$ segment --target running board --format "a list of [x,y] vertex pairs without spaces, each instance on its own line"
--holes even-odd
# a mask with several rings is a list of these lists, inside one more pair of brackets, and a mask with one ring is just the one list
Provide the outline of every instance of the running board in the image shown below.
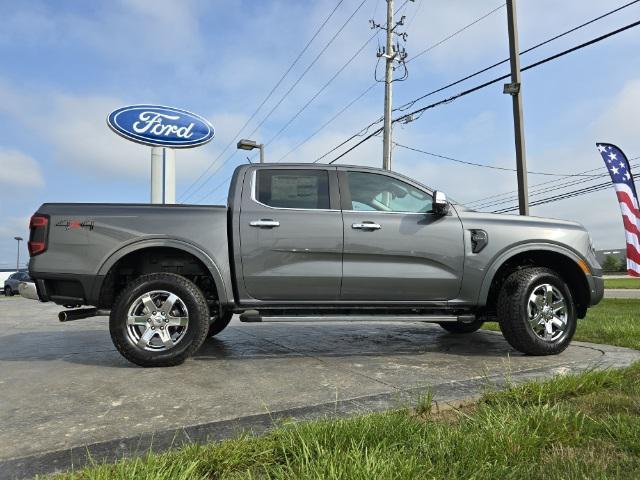
[[249,311],[240,315],[240,321],[245,323],[266,322],[373,322],[377,321],[382,322],[451,322],[472,323],[477,318],[473,315],[449,316],[423,315],[391,315],[387,314],[381,315],[370,314],[342,315],[281,315],[276,316],[262,315],[255,311]]

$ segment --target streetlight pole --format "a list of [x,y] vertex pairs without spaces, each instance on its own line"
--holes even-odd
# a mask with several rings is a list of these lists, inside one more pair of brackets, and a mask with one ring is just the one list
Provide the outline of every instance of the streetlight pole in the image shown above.
[[247,139],[242,139],[238,141],[237,146],[238,149],[247,150],[252,150],[258,148],[260,152],[260,163],[264,163],[264,144],[258,144],[256,141]]
[[516,8],[516,0],[506,0],[510,54],[511,76],[511,84],[505,84],[504,93],[512,95],[516,154],[519,209],[520,215],[529,215],[528,186],[526,155],[524,129],[522,96],[521,93],[521,76]]
[[16,271],[19,271],[20,250],[20,242],[23,241],[23,238],[19,236],[17,236],[13,238],[17,241],[17,254],[16,267]]

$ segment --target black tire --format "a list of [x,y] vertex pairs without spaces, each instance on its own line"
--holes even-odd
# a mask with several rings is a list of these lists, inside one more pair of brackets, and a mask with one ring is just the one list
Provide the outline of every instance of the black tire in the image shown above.
[[222,315],[215,317],[213,321],[209,326],[208,337],[213,337],[223,331],[227,327],[231,320],[233,316],[233,311],[224,311]]
[[10,296],[8,297],[15,295],[10,287],[6,287],[4,292],[5,296]]
[[455,334],[467,334],[475,332],[481,328],[484,323],[484,320],[476,320],[470,323],[454,322],[444,322],[438,323],[443,329],[450,333]]
[[[512,273],[503,284],[497,300],[497,317],[502,333],[511,346],[520,352],[531,355],[552,355],[559,354],[567,348],[573,338],[577,324],[576,310],[570,289],[561,277],[550,268],[531,268],[523,269]],[[538,289],[543,289],[545,284],[555,288],[564,298],[565,325],[563,330],[558,331],[559,338],[553,338],[545,339],[538,335],[529,321],[529,311],[530,299]]]
[[[209,310],[206,300],[198,287],[187,279],[179,275],[168,273],[155,273],[139,277],[126,286],[115,301],[110,314],[110,332],[113,343],[121,354],[131,362],[144,367],[162,367],[179,365],[198,350],[206,338],[209,328]],[[181,304],[188,312],[186,316],[188,323],[183,331],[180,327],[173,327],[174,334],[179,336],[178,332],[183,332],[181,336],[172,347],[162,346],[156,346],[159,350],[149,350],[152,341],[157,341],[154,336],[144,348],[135,343],[127,322],[129,308],[134,308],[138,303],[144,294],[150,292],[164,292],[176,295]],[[159,326],[153,328],[156,334],[160,334],[155,329],[165,329]],[[145,328],[145,324],[138,325],[139,331]],[[135,313],[143,318],[142,313]],[[161,321],[157,317],[154,321]],[[143,313],[149,310],[146,307]]]

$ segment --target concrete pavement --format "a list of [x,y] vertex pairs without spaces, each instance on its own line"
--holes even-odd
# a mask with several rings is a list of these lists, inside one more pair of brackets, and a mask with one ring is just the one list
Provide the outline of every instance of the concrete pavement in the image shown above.
[[632,299],[640,299],[640,289],[605,289],[605,298]]
[[304,419],[378,411],[410,404],[429,388],[439,403],[474,397],[489,385],[500,385],[506,379],[521,381],[596,367],[625,366],[640,358],[640,351],[575,342],[565,353],[554,357],[528,357],[512,350],[500,334],[483,330],[467,336],[449,335],[437,325],[417,323],[283,323],[241,324],[236,320],[216,338],[208,340],[197,356],[179,367],[160,369],[141,369],[122,359],[110,342],[106,316],[61,324],[55,319],[60,307],[15,297],[0,299],[0,479],[28,476],[84,464],[89,453],[95,460],[107,460],[191,441],[208,441],[226,438],[246,429],[258,434],[284,418]]

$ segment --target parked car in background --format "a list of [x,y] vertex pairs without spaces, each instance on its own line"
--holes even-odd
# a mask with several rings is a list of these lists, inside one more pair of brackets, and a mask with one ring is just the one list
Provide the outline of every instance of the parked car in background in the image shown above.
[[24,282],[28,282],[33,283],[33,281],[27,272],[16,272],[9,276],[9,278],[5,280],[4,285],[4,292],[5,296],[12,296],[15,294],[19,294],[19,285]]
[[15,273],[15,271],[0,271],[0,292],[4,292],[4,283],[11,275]]

